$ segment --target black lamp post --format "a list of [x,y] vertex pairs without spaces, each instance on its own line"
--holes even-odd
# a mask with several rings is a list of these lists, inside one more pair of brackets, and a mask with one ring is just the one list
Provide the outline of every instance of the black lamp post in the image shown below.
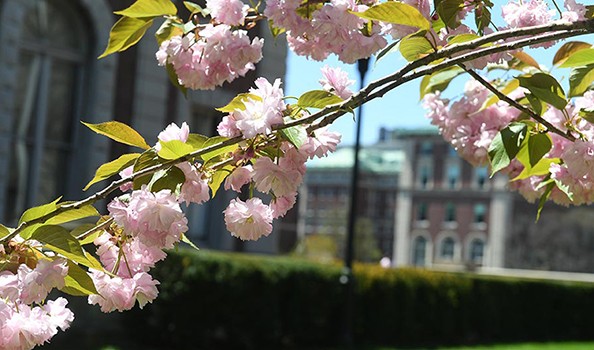
[[[358,109],[356,127],[356,133],[354,149],[354,159],[351,182],[350,193],[350,205],[348,215],[346,246],[343,275],[341,277],[341,282],[345,285],[346,293],[344,323],[344,343],[349,348],[353,348],[354,298],[354,280],[352,272],[352,268],[354,257],[354,245],[355,227],[357,215],[358,190],[359,174],[359,160],[360,138],[362,123],[362,115],[363,108],[361,105]],[[359,73],[360,83],[360,89],[364,88],[365,79],[369,66],[369,59],[360,59],[357,65]]]

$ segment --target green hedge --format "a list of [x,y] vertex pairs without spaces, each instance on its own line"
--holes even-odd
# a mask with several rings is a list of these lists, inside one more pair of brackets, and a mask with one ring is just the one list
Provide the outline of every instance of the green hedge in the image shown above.
[[[161,282],[159,298],[152,305],[124,314],[130,333],[152,347],[174,349],[214,349],[311,348],[340,347],[342,338],[345,288],[340,282],[341,267],[316,264],[295,259],[252,256],[224,253],[180,251],[171,254],[156,270],[155,275]],[[579,283],[562,283],[479,277],[473,275],[440,273],[411,269],[386,270],[376,266],[357,266],[355,270],[355,343],[367,345],[435,345],[497,342],[594,339],[594,285]]]

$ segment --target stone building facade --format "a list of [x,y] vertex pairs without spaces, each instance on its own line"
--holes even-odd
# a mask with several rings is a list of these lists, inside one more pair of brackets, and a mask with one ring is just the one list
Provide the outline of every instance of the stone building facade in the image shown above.
[[[155,56],[158,46],[151,33],[159,27],[157,22],[147,33],[147,37],[125,52],[97,60],[107,43],[110,29],[117,18],[112,12],[129,6],[133,0],[1,0],[0,5],[0,40],[3,44],[0,54],[0,222],[11,226],[26,208],[53,200],[62,194],[67,201],[87,195],[81,190],[99,165],[133,150],[95,134],[82,125],[79,120],[92,123],[116,120],[129,124],[143,135],[149,144],[155,143],[157,134],[169,123],[187,121],[192,131],[213,136],[221,115],[213,110],[225,104],[239,92],[247,91],[255,77],[263,76],[269,79],[284,78],[286,49],[282,41],[275,42],[266,26],[254,28],[265,40],[264,58],[248,76],[215,91],[189,92],[187,99],[171,85],[163,68],[157,66]],[[225,230],[221,212],[232,195],[222,193],[210,205],[189,207],[190,235],[200,246],[222,249],[242,249],[263,252],[276,252],[278,243],[274,237],[253,245],[239,245]],[[185,10],[181,1],[177,1],[180,11]],[[94,185],[89,192],[100,187]]]

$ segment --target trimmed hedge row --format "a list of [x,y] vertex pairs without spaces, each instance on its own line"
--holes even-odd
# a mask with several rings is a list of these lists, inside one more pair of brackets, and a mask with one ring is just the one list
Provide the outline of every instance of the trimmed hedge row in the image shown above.
[[[125,323],[131,334],[152,347],[174,349],[221,349],[302,348],[340,346],[342,341],[345,289],[340,283],[341,267],[324,265],[286,258],[260,257],[226,253],[182,251],[171,254],[156,270],[155,275],[161,282],[159,298],[143,310],[124,313]],[[450,274],[411,269],[385,270],[378,266],[362,266],[355,267],[355,343],[367,345],[434,345],[501,342],[594,339],[594,285],[582,283],[563,283],[480,277],[464,274]]]

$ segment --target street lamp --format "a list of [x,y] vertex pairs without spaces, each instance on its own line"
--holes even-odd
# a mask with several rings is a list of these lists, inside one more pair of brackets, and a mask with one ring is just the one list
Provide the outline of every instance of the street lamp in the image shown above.
[[[352,348],[353,344],[354,300],[354,280],[352,271],[352,267],[354,258],[354,246],[355,226],[357,213],[359,171],[359,160],[360,138],[362,123],[362,114],[363,108],[361,105],[358,109],[356,125],[356,133],[354,149],[354,159],[351,182],[350,193],[350,205],[348,215],[346,245],[343,274],[341,277],[341,281],[345,286],[346,293],[344,323],[344,331],[343,335],[345,344],[348,348]],[[360,59],[357,63],[360,85],[360,90],[364,88],[365,79],[369,66],[369,59]]]

